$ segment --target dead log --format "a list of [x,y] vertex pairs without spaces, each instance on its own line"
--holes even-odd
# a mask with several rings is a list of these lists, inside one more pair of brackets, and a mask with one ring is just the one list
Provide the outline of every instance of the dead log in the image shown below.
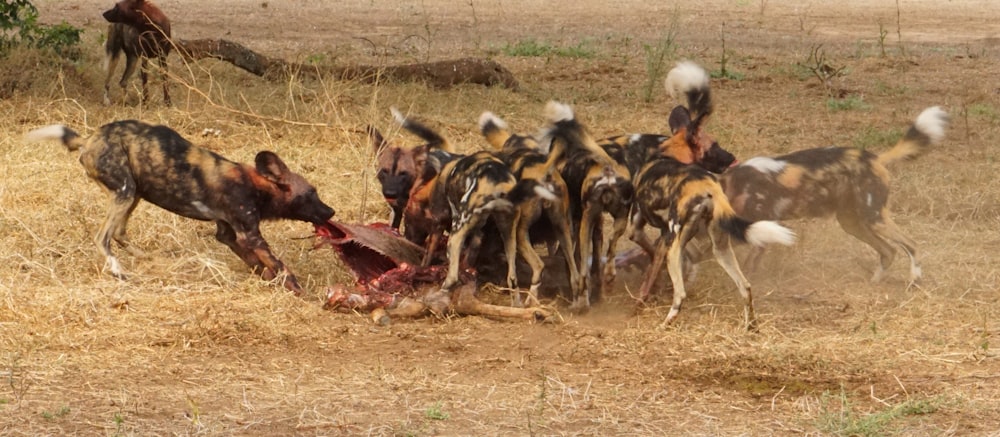
[[519,83],[511,72],[497,62],[489,59],[465,58],[433,62],[383,66],[364,65],[338,66],[304,65],[262,55],[238,43],[223,39],[177,40],[178,51],[187,61],[211,58],[228,62],[252,74],[271,80],[283,80],[293,76],[316,78],[331,78],[343,80],[357,80],[367,83],[375,83],[380,81],[421,82],[437,88],[447,88],[464,83],[479,84],[490,87],[503,86],[512,90],[519,90]]

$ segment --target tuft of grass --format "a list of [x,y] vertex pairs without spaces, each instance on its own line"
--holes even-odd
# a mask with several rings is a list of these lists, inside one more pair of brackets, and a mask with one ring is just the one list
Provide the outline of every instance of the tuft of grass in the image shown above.
[[509,43],[501,48],[501,52],[507,56],[522,57],[553,57],[580,58],[592,58],[596,56],[596,52],[587,41],[582,41],[574,46],[561,47],[533,39],[525,39],[517,42],[513,44]]
[[425,410],[424,414],[427,419],[434,420],[446,420],[449,418],[449,414],[443,411],[442,410],[442,402],[438,402],[433,405],[429,407]]
[[826,105],[827,109],[833,112],[856,110],[866,110],[871,108],[871,105],[865,102],[862,97],[855,95],[851,95],[840,99],[831,97],[826,100]]
[[1000,110],[991,105],[984,103],[976,103],[968,106],[968,112],[969,116],[978,117],[992,121],[1000,120]]
[[869,126],[862,129],[856,134],[853,140],[854,147],[864,150],[873,147],[886,146],[894,144],[902,137],[903,132],[899,129],[880,130]]
[[895,405],[889,406],[884,410],[867,413],[859,413],[851,403],[845,391],[842,389],[838,395],[832,395],[828,392],[824,392],[820,400],[821,413],[817,420],[816,427],[827,433],[840,436],[883,436],[892,433],[898,429],[900,421],[907,417],[935,413],[940,407],[941,399],[912,399]]
[[642,90],[642,97],[644,102],[650,102],[653,96],[654,90],[659,89],[659,84],[664,77],[668,69],[668,61],[673,58],[676,51],[675,41],[679,24],[679,12],[675,10],[672,16],[669,28],[661,37],[651,44],[643,44],[643,49],[645,56],[646,78]]
[[63,406],[58,410],[54,412],[47,411],[43,411],[41,414],[44,419],[49,420],[53,420],[62,417],[66,415],[72,410],[67,406]]

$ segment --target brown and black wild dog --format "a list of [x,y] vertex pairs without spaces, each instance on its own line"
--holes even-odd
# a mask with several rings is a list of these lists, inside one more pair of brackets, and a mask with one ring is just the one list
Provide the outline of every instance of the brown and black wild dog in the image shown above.
[[[490,152],[481,151],[450,161],[443,166],[431,184],[428,210],[435,226],[432,232],[431,242],[441,240],[433,238],[449,231],[447,245],[448,273],[441,287],[441,293],[433,293],[425,298],[425,303],[434,308],[440,308],[442,297],[448,296],[451,289],[458,283],[462,252],[476,253],[478,249],[479,233],[488,219],[493,221],[503,241],[507,268],[506,282],[509,288],[516,290],[517,280],[515,271],[517,210],[519,204],[535,196],[540,196],[552,200],[556,199],[554,194],[535,180],[517,180],[505,163]],[[514,292],[515,305],[521,305],[520,293]],[[433,252],[435,248],[429,246],[428,253]]]
[[301,288],[293,273],[272,253],[258,226],[262,220],[291,219],[317,224],[324,223],[334,215],[334,210],[320,200],[314,187],[301,176],[291,171],[276,154],[266,151],[258,152],[254,166],[233,162],[213,152],[193,145],[167,126],[156,126],[133,120],[113,122],[100,127],[95,134],[85,138],[63,125],[47,126],[27,133],[27,141],[60,140],[70,151],[81,150],[80,161],[88,175],[112,193],[113,197],[108,215],[95,240],[114,276],[124,279],[124,272],[110,248],[111,238],[127,249],[131,249],[126,236],[126,227],[130,214],[143,199],[173,213],[196,220],[213,221],[217,224],[216,239],[225,244],[256,272],[268,280],[284,274],[284,286],[299,295]]
[[[123,0],[116,3],[114,7],[104,12],[103,16],[109,23],[119,23],[132,26],[138,36],[138,52],[140,59],[140,75],[142,86],[142,101],[146,103],[148,96],[147,88],[148,76],[148,59],[157,58],[163,83],[163,99],[165,105],[170,106],[171,102],[169,94],[168,79],[167,57],[172,48],[170,20],[156,5],[146,0]],[[109,45],[112,40],[112,27],[108,36],[109,42],[106,46],[106,52],[110,50]],[[123,77],[123,82],[128,78]],[[130,70],[126,69],[127,75]]]
[[647,223],[660,230],[649,269],[640,289],[640,299],[646,300],[665,263],[673,286],[673,304],[663,323],[669,325],[676,317],[686,296],[683,267],[686,244],[699,233],[707,231],[715,258],[736,284],[744,302],[744,322],[747,329],[755,329],[756,321],[750,285],[740,269],[731,245],[732,241],[746,242],[756,246],[775,243],[789,245],[794,242],[794,233],[773,221],[749,221],[737,216],[713,173],[694,163],[702,152],[702,147],[698,142],[702,127],[713,108],[708,91],[708,77],[704,70],[692,63],[684,62],[675,67],[668,76],[668,89],[675,85],[688,97],[688,122],[659,147],[659,153],[652,153],[635,178],[637,212],[633,217],[634,233],[641,234]]
[[417,146],[404,147],[389,143],[375,127],[371,126],[367,128],[376,158],[376,177],[380,184],[383,196],[393,212],[392,227],[398,229],[402,223],[404,210],[409,199],[410,193],[416,182],[424,179],[424,173],[429,155],[439,153],[451,153],[451,147],[447,140],[436,132],[419,122],[405,116],[397,109],[393,107],[391,111],[394,117],[401,127],[423,139],[425,143]]
[[136,64],[140,57],[139,48],[139,35],[135,27],[121,23],[111,23],[108,27],[107,39],[105,43],[105,57],[104,68],[106,72],[104,87],[103,104],[111,105],[110,94],[111,82],[121,55],[125,56],[125,68],[119,82],[120,87],[125,91],[129,80],[135,72]]
[[[880,262],[871,279],[872,283],[880,281],[895,258],[894,243],[910,258],[910,282],[920,279],[921,273],[914,242],[902,233],[891,218],[888,206],[890,176],[887,167],[896,162],[915,158],[943,139],[949,116],[937,106],[924,109],[894,148],[879,154],[855,148],[829,147],[803,150],[772,158],[760,157],[750,159],[724,173],[721,182],[735,209],[741,216],[753,220],[767,219],[774,220],[835,216],[843,230],[878,251]],[[752,250],[748,259],[753,267],[759,260],[760,250]]]
[[498,151],[498,155],[508,166],[518,180],[534,180],[546,187],[556,196],[556,200],[538,198],[527,200],[518,205],[518,220],[516,235],[518,252],[531,268],[531,285],[529,291],[529,305],[538,304],[538,290],[541,283],[544,263],[532,246],[531,235],[547,243],[551,254],[555,242],[559,245],[567,264],[571,289],[575,297],[581,290],[583,285],[575,259],[574,243],[570,218],[570,203],[568,189],[555,165],[561,158],[565,148],[559,143],[546,154],[533,136],[512,134],[506,122],[487,110],[479,119],[480,131],[489,143]]
[[[565,148],[564,157],[559,164],[560,173],[567,185],[570,197],[571,219],[578,235],[577,262],[583,284],[571,305],[571,310],[581,312],[589,309],[591,302],[599,299],[601,287],[615,276],[614,256],[618,240],[627,231],[629,211],[633,200],[633,190],[630,174],[621,156],[614,157],[598,144],[577,119],[569,106],[556,102],[549,102],[545,109],[548,126],[544,132],[543,143],[552,142],[553,147],[562,142]],[[614,220],[606,256],[603,252],[603,216],[607,212]]]

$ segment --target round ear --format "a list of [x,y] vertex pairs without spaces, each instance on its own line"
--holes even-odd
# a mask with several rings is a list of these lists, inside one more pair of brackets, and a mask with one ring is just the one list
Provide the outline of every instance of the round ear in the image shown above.
[[371,125],[367,125],[365,130],[368,135],[372,143],[373,151],[376,155],[387,145],[382,135],[378,129]]
[[687,127],[691,123],[689,110],[682,106],[676,106],[671,112],[669,116],[668,123],[672,134],[676,134],[681,129]]
[[255,158],[256,170],[262,175],[273,182],[278,183],[282,181],[289,170],[285,163],[273,152],[265,151],[260,151]]

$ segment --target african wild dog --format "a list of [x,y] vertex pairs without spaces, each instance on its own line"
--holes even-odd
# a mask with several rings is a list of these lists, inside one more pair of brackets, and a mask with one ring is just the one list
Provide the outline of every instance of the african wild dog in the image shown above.
[[[749,243],[756,246],[775,243],[788,245],[794,243],[794,233],[773,221],[749,221],[739,217],[732,208],[715,176],[695,163],[704,149],[698,141],[703,137],[703,126],[712,111],[707,74],[695,64],[684,62],[674,68],[667,78],[668,90],[677,89],[687,96],[689,110],[684,111],[688,121],[667,142],[659,145],[659,153],[652,153],[637,174],[635,180],[637,213],[633,217],[634,239],[641,234],[647,222],[660,230],[649,269],[640,289],[640,300],[646,300],[665,262],[673,287],[673,304],[663,324],[671,323],[676,317],[686,296],[683,267],[686,244],[700,232],[707,231],[715,258],[736,284],[744,302],[744,322],[747,329],[755,329],[756,321],[749,282],[741,272],[731,245],[732,240]],[[673,122],[682,120],[680,116]]]
[[405,208],[409,199],[410,193],[416,183],[423,179],[429,155],[451,154],[451,146],[446,139],[430,128],[412,119],[406,117],[394,107],[390,110],[401,127],[423,139],[426,143],[412,147],[403,147],[389,143],[375,127],[371,126],[367,128],[376,158],[377,171],[376,177],[380,184],[383,196],[393,212],[392,227],[398,229],[402,223]]
[[320,200],[315,189],[301,176],[289,170],[285,163],[273,152],[263,151],[257,154],[254,166],[233,162],[213,152],[193,145],[167,126],[156,126],[133,120],[111,122],[99,128],[96,134],[84,138],[61,124],[36,129],[27,135],[27,140],[60,140],[70,151],[81,150],[80,161],[89,176],[114,194],[107,218],[95,239],[114,276],[124,279],[124,272],[110,248],[111,238],[130,251],[125,229],[130,215],[142,198],[177,215],[199,220],[215,221],[217,226],[216,239],[225,244],[255,271],[268,280],[284,274],[284,286],[299,295],[301,288],[293,273],[272,253],[258,226],[262,220],[291,219],[317,224],[324,223],[334,215],[334,210]]
[[565,182],[555,166],[564,152],[563,143],[558,143],[546,153],[533,136],[512,134],[509,130],[507,123],[491,112],[484,112],[479,119],[480,131],[490,144],[498,151],[498,155],[508,166],[518,180],[535,180],[549,189],[557,198],[553,200],[539,198],[527,200],[518,205],[518,214],[516,234],[518,252],[531,268],[531,285],[529,291],[529,304],[538,304],[538,292],[545,264],[532,245],[531,236],[546,242],[549,248],[549,255],[555,255],[553,248],[557,244],[562,252],[566,263],[573,297],[580,292],[583,285],[575,259],[574,243],[569,211],[569,193]]
[[139,59],[139,36],[135,27],[121,23],[111,23],[108,27],[107,39],[105,43],[105,59],[104,68],[106,72],[104,87],[103,104],[111,105],[110,94],[111,82],[120,57],[124,53],[126,63],[119,84],[123,90],[127,87],[128,81],[135,72],[136,63]]
[[[549,102],[545,109],[548,126],[544,132],[544,142],[552,141],[553,147],[561,143],[565,146],[564,158],[559,162],[560,173],[566,183],[570,200],[570,216],[578,236],[577,255],[576,259],[583,284],[571,304],[571,311],[582,312],[588,310],[593,301],[599,300],[602,287],[615,277],[614,258],[617,242],[627,229],[629,211],[632,205],[633,193],[630,173],[621,157],[610,156],[607,150],[601,148],[578,120],[569,106],[556,102]],[[606,256],[603,249],[603,216],[607,212],[614,220]]]
[[[911,258],[910,281],[916,281],[922,275],[913,241],[903,234],[891,218],[888,206],[890,176],[887,167],[895,162],[915,158],[943,139],[948,120],[947,114],[940,107],[930,107],[921,112],[904,136],[893,148],[880,154],[855,148],[831,147],[808,149],[772,158],[760,157],[750,159],[724,173],[721,182],[735,209],[741,216],[753,220],[767,219],[774,220],[835,216],[843,229],[849,234],[874,248],[880,256],[880,264],[876,269],[870,281],[879,282],[896,256],[892,242]],[[753,250],[747,259],[752,267],[759,262],[760,250]]]
[[[140,76],[142,84],[142,101],[145,102],[148,98],[147,86],[148,78],[148,59],[157,58],[163,83],[163,99],[165,105],[170,106],[171,102],[169,94],[167,58],[172,48],[170,21],[164,13],[150,1],[144,0],[121,0],[111,9],[104,12],[103,16],[108,22],[125,24],[133,27],[138,36],[137,51],[140,58]],[[109,45],[113,38],[111,28],[108,38],[109,42],[106,46],[106,53],[110,51]],[[123,77],[123,82],[128,78]],[[130,72],[126,67],[126,73]]]

